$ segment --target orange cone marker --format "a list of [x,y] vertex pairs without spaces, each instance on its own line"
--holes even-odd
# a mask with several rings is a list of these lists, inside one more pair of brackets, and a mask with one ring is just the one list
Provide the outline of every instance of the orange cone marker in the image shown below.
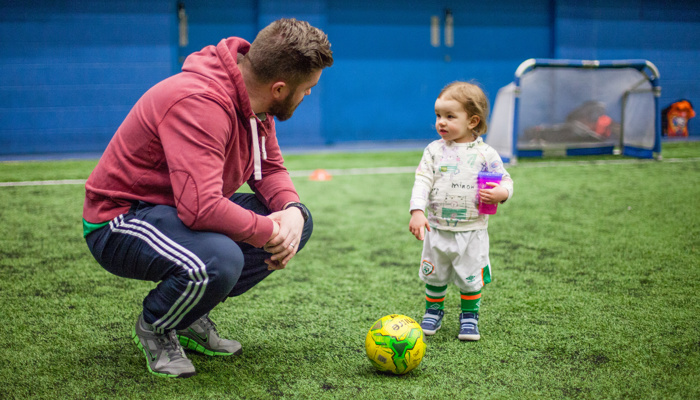
[[332,179],[332,175],[329,173],[324,169],[315,169],[309,177],[310,180],[315,181],[328,181]]

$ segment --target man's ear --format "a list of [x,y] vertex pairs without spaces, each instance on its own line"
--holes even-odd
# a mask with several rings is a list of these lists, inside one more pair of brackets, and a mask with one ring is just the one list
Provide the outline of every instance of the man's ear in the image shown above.
[[286,83],[282,81],[278,81],[278,82],[273,83],[271,87],[271,93],[273,98],[277,100],[279,100],[283,99],[287,97],[289,91],[289,87]]

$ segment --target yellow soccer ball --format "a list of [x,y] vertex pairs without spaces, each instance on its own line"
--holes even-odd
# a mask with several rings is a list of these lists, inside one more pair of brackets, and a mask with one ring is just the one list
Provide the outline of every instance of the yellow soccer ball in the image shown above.
[[426,351],[423,332],[419,324],[411,318],[404,315],[392,314],[383,317],[376,321],[368,331],[365,342],[366,354],[374,366],[381,371],[387,371],[398,375],[407,373],[419,365]]

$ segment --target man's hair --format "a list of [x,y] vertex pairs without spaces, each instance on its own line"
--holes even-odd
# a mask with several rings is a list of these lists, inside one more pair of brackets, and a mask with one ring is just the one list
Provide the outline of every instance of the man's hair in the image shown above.
[[273,22],[258,33],[245,57],[249,62],[258,81],[264,83],[275,81],[284,81],[292,86],[296,86],[309,77],[310,74],[316,70],[331,66],[333,62],[332,52],[326,34],[319,29],[311,26],[308,22],[284,18]]
[[469,116],[477,115],[480,120],[479,124],[474,128],[474,133],[480,136],[486,133],[487,129],[487,120],[489,113],[489,107],[488,100],[483,90],[475,83],[457,81],[449,84],[443,88],[438,97],[439,98],[450,98],[460,103]]

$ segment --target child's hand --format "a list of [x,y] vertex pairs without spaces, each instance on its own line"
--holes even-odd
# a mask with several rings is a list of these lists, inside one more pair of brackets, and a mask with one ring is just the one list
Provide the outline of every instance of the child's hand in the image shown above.
[[508,190],[493,182],[489,182],[485,183],[493,188],[489,189],[483,189],[479,190],[479,194],[481,202],[488,204],[497,204],[508,199]]
[[411,214],[412,214],[409,224],[409,229],[414,236],[419,240],[424,240],[424,227],[430,232],[430,227],[427,218],[422,210],[412,210]]

